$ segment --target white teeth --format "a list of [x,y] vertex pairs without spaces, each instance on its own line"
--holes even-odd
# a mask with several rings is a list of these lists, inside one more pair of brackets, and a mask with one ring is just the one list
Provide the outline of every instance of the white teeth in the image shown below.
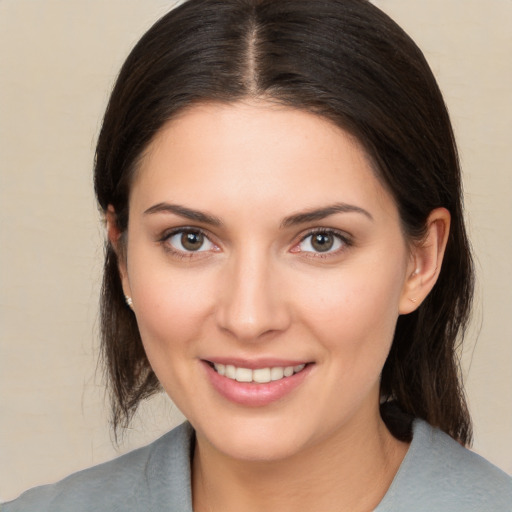
[[235,378],[236,370],[234,366],[232,365],[226,365],[225,368],[225,376],[229,378],[234,380]]
[[236,368],[235,377],[235,379],[239,382],[252,382],[252,370],[245,368]]
[[218,363],[214,363],[214,368],[219,374],[236,381],[249,383],[251,382],[262,383],[266,383],[283,379],[301,371],[305,368],[306,364],[300,364],[295,366],[279,367],[270,367],[254,369],[255,370],[241,367],[236,367],[233,365],[226,365]]
[[271,379],[273,381],[282,379],[284,376],[284,369],[281,367],[274,367],[270,369]]
[[294,368],[293,366],[289,366],[284,368],[284,376],[286,377],[290,377],[294,372]]
[[253,380],[258,383],[267,383],[271,381],[271,372],[270,368],[260,368],[262,369],[257,369],[252,371],[252,380]]

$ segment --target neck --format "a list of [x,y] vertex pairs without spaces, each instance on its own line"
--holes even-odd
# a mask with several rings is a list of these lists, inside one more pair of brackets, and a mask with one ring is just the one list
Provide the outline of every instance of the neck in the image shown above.
[[374,509],[382,499],[390,485],[409,446],[393,438],[377,413],[370,424],[355,424],[284,460],[272,461],[258,461],[236,460],[218,451],[201,436],[197,437],[193,463],[193,488],[194,508],[195,512],[229,512],[242,510],[249,512],[264,510],[270,512],[307,511],[366,512]]

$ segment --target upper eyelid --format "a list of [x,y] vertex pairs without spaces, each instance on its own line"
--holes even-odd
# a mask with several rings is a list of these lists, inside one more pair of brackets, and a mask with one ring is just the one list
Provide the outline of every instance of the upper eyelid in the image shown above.
[[303,241],[310,236],[320,233],[332,234],[346,241],[352,241],[353,236],[345,231],[333,228],[324,228],[320,227],[318,228],[313,228],[308,230],[304,232],[298,236],[299,241]]
[[170,228],[163,231],[159,236],[158,241],[164,241],[169,238],[179,233],[186,232],[195,232],[200,233],[211,241],[211,236],[205,229],[194,226],[179,226],[181,227]]

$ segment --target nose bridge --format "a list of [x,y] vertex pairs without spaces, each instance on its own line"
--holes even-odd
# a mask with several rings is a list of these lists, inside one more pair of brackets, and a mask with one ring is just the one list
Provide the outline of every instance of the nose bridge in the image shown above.
[[248,341],[259,339],[263,334],[285,329],[288,321],[286,307],[276,278],[278,269],[269,252],[254,244],[245,247],[238,251],[231,257],[221,284],[223,291],[220,298],[217,311],[219,326],[241,340]]

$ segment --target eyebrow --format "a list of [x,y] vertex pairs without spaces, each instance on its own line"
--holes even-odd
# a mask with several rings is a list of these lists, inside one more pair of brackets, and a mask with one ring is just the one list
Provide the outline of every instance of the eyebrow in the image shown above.
[[338,203],[322,208],[309,210],[286,217],[281,224],[281,228],[283,228],[320,220],[337,213],[358,213],[363,215],[373,221],[373,216],[366,210],[357,206],[344,203]]
[[190,220],[219,227],[223,225],[222,221],[218,217],[196,210],[184,207],[184,206],[162,202],[164,203],[159,203],[151,207],[144,211],[144,214],[169,213],[175,214]]
[[[357,206],[344,203],[336,203],[336,204],[321,208],[314,209],[302,212],[286,217],[282,222],[280,227],[285,228],[297,225],[320,220],[332,215],[339,213],[358,213],[363,215],[373,221],[372,215],[366,210]],[[192,209],[179,205],[163,202],[155,205],[144,211],[144,214],[169,213],[173,214],[195,221],[219,227],[224,223],[217,217],[201,211]]]

